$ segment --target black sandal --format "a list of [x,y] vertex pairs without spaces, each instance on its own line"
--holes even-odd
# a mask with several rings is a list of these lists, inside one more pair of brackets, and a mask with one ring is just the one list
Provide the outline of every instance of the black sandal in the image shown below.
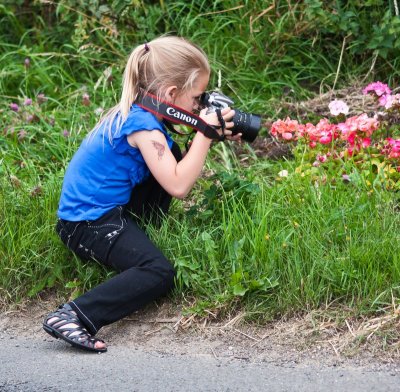
[[[69,304],[65,304],[60,306],[58,310],[47,315],[43,323],[43,328],[47,333],[56,338],[60,338],[71,344],[73,346],[85,350],[101,353],[107,351],[107,348],[100,348],[102,349],[95,348],[95,342],[105,342],[101,339],[93,338],[84,326]],[[78,326],[75,327],[63,327],[66,325],[72,323]],[[49,321],[53,318],[57,318],[50,325]]]

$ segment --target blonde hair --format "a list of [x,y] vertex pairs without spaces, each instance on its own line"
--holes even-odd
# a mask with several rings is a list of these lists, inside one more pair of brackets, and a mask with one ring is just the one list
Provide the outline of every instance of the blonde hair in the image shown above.
[[119,113],[116,125],[116,134],[128,116],[132,104],[138,101],[140,97],[148,92],[158,96],[169,86],[177,86],[178,90],[183,93],[193,88],[196,81],[201,74],[210,75],[210,68],[206,54],[194,44],[183,38],[175,36],[162,36],[135,48],[130,55],[124,72],[121,98],[119,103],[109,110],[94,128],[93,133],[103,124],[108,128],[108,137],[111,144],[113,136],[111,128],[114,121]]

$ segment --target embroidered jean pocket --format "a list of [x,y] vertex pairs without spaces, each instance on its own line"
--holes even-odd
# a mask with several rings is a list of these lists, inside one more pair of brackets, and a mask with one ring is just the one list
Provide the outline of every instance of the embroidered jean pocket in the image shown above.
[[108,257],[111,250],[118,238],[127,226],[127,222],[124,216],[122,207],[117,207],[98,220],[90,222],[88,222],[87,230],[92,235],[88,235],[82,243],[84,247],[83,251],[86,253],[90,252],[90,257],[94,258],[104,264],[108,265]]
[[94,259],[104,264],[108,265],[108,257],[112,247],[119,236],[124,230],[127,224],[126,219],[124,216],[124,211],[122,207],[116,207],[97,220],[83,222],[76,232],[76,237],[70,243],[70,247],[73,246],[73,250],[80,258],[87,259]]

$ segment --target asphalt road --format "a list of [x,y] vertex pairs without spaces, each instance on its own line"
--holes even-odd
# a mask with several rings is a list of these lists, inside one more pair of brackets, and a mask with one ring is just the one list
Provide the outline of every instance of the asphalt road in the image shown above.
[[387,392],[400,390],[400,373],[392,370],[377,370],[372,367],[331,367],[317,363],[311,364],[278,363],[273,361],[257,363],[245,360],[220,358],[210,355],[197,355],[167,354],[157,351],[146,351],[130,347],[112,346],[106,354],[96,354],[81,352],[60,341],[40,336],[30,338],[24,337],[16,338],[4,331],[0,333],[0,392],[79,391],[174,391],[247,391],[281,391],[330,391],[346,391],[359,392],[378,391]]

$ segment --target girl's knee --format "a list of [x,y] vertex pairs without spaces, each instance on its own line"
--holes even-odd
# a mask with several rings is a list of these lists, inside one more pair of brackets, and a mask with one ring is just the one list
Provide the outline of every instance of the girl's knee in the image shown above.
[[169,291],[173,287],[176,273],[174,268],[167,258],[162,257],[155,260],[151,263],[150,267],[154,276],[158,276],[158,279],[160,279],[163,287],[164,287],[165,291]]
[[172,288],[174,284],[175,276],[176,276],[176,272],[174,268],[170,262],[166,259],[163,261],[162,272],[163,280],[168,288]]

